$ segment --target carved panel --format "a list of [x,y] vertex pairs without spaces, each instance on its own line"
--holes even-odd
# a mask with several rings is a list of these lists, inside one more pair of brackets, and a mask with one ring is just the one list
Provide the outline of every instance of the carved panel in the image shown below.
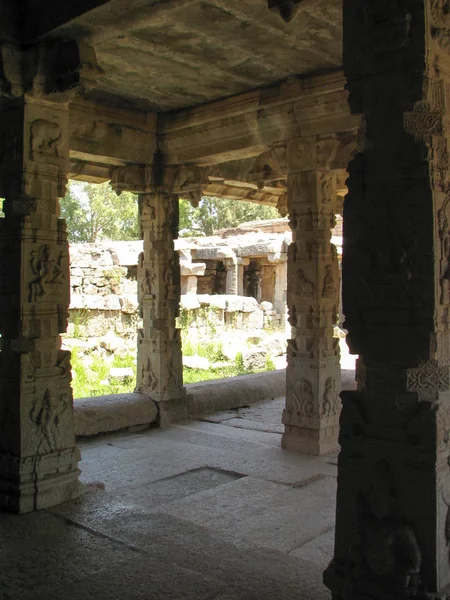
[[60,148],[65,143],[60,125],[54,122],[48,121],[44,119],[35,119],[30,125],[30,158],[35,161],[39,156],[56,157],[61,157]]
[[306,416],[307,417],[313,417],[317,411],[315,404],[315,400],[312,388],[312,384],[307,380],[302,378],[293,384],[292,398],[292,404],[294,409],[297,414]]
[[447,391],[450,386],[450,371],[449,367],[445,368],[441,367],[434,361],[428,361],[418,368],[408,369],[407,374],[407,387],[408,391],[434,390]]
[[64,253],[47,244],[43,244],[37,249],[31,251],[30,262],[31,277],[28,284],[29,292],[29,303],[36,303],[38,299],[46,295],[51,284],[58,284],[64,281],[67,277],[65,259]]

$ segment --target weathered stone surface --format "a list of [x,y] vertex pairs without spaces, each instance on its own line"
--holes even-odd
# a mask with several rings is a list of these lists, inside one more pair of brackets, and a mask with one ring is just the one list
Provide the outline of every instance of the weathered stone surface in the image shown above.
[[[302,151],[307,144],[307,140],[290,140],[288,150],[288,205],[290,222],[293,229],[293,241],[289,248],[288,261],[287,294],[289,309],[289,322],[292,327],[292,339],[288,341],[287,356],[287,375],[286,408],[283,414],[283,422],[286,426],[282,441],[283,448],[314,454],[325,454],[337,451],[340,407],[339,393],[340,383],[339,349],[338,340],[333,338],[333,328],[336,322],[339,303],[339,272],[336,248],[329,243],[335,218],[336,176],[332,171],[320,170],[305,170]],[[309,142],[317,150],[320,145],[322,154],[327,158],[329,152],[335,152],[336,140],[314,140]]]
[[271,371],[271,372],[240,376],[219,380],[187,385],[188,401],[188,414],[191,416],[243,406],[266,399],[279,397],[285,394],[285,371]]
[[195,355],[193,356],[183,356],[183,361],[182,359],[183,366],[188,368],[195,369],[201,369],[208,370],[211,366],[210,361],[206,358]]
[[[68,161],[68,105],[21,97],[0,104],[0,127],[3,150],[0,154],[0,196],[4,198],[3,208],[5,215],[0,221],[0,331],[2,339],[0,376],[0,509],[19,513],[42,509],[76,497],[82,491],[78,481],[78,467],[79,453],[74,441],[70,371],[70,353],[62,350],[60,334],[66,331],[69,300],[69,261],[66,225],[59,217],[59,197],[65,193]],[[23,82],[19,58],[17,79]]]
[[[349,166],[348,194],[344,204],[343,307],[350,350],[360,355],[357,368],[358,392],[341,392],[342,404],[336,524],[335,556],[323,579],[337,599],[433,598],[450,580],[450,567],[448,557],[448,502],[444,492],[450,486],[449,460],[449,300],[447,292],[449,255],[448,146],[448,109],[449,63],[448,48],[441,35],[448,36],[449,18],[446,3],[430,0],[404,3],[374,3],[366,13],[367,3],[344,0],[344,55],[351,110],[364,115],[359,148]],[[382,229],[374,230],[373,215],[382,215]],[[401,547],[401,556],[393,549]]]
[[140,311],[143,321],[142,328],[138,333],[137,391],[144,393],[156,401],[161,402],[175,400],[183,407],[185,393],[182,376],[182,356],[180,331],[176,325],[176,318],[179,313],[180,289],[180,279],[179,260],[174,248],[174,239],[178,234],[178,196],[161,192],[153,194],[140,194],[139,199],[139,212],[144,242],[143,251],[139,258],[138,273],[138,292]]
[[247,370],[254,370],[256,371],[265,369],[266,363],[267,353],[265,349],[256,347],[254,348],[247,349],[242,352],[244,368]]
[[74,405],[74,427],[76,436],[92,436],[101,433],[121,430],[140,425],[149,425],[155,422],[158,414],[156,403],[145,395],[137,394],[121,394],[106,396],[99,396],[95,398],[77,399]]

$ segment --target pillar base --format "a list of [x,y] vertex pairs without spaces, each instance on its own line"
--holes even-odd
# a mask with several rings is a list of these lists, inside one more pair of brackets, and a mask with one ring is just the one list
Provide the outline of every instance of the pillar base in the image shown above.
[[312,429],[305,427],[294,426],[285,424],[285,431],[282,436],[281,445],[283,449],[316,456],[322,456],[332,454],[339,452],[340,448],[338,441],[338,425],[322,429]]
[[84,488],[78,479],[80,473],[77,464],[80,459],[80,450],[75,447],[71,449],[44,455],[21,458],[4,455],[0,455],[0,510],[21,514],[52,507],[76,498],[82,494]]
[[157,425],[161,428],[169,427],[173,423],[188,419],[187,398],[186,392],[183,397],[159,401],[154,399],[158,409]]

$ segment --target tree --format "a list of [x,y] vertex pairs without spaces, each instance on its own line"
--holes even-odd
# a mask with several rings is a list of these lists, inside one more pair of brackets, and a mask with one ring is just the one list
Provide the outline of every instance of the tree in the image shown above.
[[180,231],[182,236],[199,235],[212,235],[218,230],[230,227],[234,227],[244,222],[255,220],[271,219],[280,217],[279,213],[275,207],[267,206],[245,201],[240,201],[210,197],[204,197],[197,208],[193,208],[187,200],[180,200]]
[[100,240],[139,240],[138,215],[137,197],[133,194],[124,192],[118,197],[108,183],[96,184],[74,181],[69,181],[67,194],[61,200],[61,217],[67,221],[69,242],[96,242]]

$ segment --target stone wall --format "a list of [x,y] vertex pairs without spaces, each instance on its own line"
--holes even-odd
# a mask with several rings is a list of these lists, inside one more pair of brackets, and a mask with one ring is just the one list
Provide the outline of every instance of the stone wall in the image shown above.
[[[139,323],[136,272],[137,258],[142,246],[142,242],[107,242],[95,244],[72,244],[70,248],[71,298],[69,310],[69,326],[65,337],[67,346],[75,345],[70,339],[86,340],[80,344],[92,349],[100,347],[110,352],[136,350],[136,334]],[[260,330],[269,325],[275,326],[280,324],[280,315],[269,301],[259,304],[255,298],[232,295],[200,295],[189,293],[181,296],[181,315],[180,324],[202,331],[211,328],[218,331],[227,327],[249,331]]]

